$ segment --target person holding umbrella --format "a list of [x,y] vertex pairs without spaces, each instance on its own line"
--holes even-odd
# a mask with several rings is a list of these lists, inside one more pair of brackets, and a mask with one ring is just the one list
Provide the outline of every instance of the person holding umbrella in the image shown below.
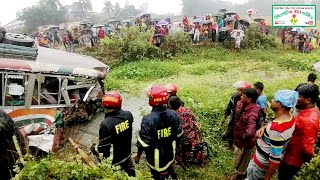
[[198,44],[200,40],[200,25],[196,25],[194,35],[194,39],[193,40]]
[[259,12],[257,10],[253,9],[248,9],[247,12],[249,16],[249,20],[251,23],[252,18],[252,14],[256,14]]

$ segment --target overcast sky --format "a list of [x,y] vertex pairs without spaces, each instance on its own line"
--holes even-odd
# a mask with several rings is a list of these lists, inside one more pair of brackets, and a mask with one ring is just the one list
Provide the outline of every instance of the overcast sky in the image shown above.
[[[158,14],[168,13],[172,13],[177,14],[181,13],[181,4],[182,4],[181,0],[129,0],[129,3],[132,4],[137,7],[146,2],[149,4],[149,12],[160,13]],[[16,13],[22,9],[33,5],[37,3],[40,0],[1,0],[2,2],[2,7],[0,11],[0,22],[4,25],[10,22],[16,18]],[[92,0],[93,6],[95,12],[99,12],[101,11],[103,7],[103,2],[106,0]],[[75,1],[78,1],[76,0],[60,0],[60,2],[64,5],[70,4]],[[118,2],[123,6],[126,0],[110,0],[113,4],[117,2]],[[228,1],[240,3],[246,2],[248,0],[225,0]]]

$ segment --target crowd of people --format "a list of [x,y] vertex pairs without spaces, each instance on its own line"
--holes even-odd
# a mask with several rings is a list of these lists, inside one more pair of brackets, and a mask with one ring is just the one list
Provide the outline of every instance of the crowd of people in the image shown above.
[[308,32],[301,28],[284,28],[284,29],[281,34],[281,38],[282,42],[286,49],[293,49],[299,52],[304,53],[310,53],[316,49],[319,48],[320,43],[319,41],[320,33],[318,29],[317,28],[313,28]]
[[319,103],[319,87],[314,84],[317,77],[315,74],[309,74],[307,83],[302,83],[294,90],[280,90],[275,93],[270,105],[275,117],[272,121],[267,122],[267,98],[263,93],[264,87],[263,83],[259,82],[255,83],[253,88],[249,82],[239,81],[233,85],[238,90],[231,98],[225,113],[229,120],[228,128],[223,138],[228,142],[230,148],[234,150],[235,168],[237,173],[229,179],[266,180],[271,179],[278,169],[278,178],[281,180],[291,180],[299,171],[303,164],[310,161],[314,155],[314,148],[319,130],[319,111],[317,107]]
[[[166,36],[174,33],[178,31],[188,33],[192,42],[196,44],[205,43],[223,42],[227,40],[231,41],[235,41],[235,49],[239,50],[241,42],[244,38],[246,29],[248,29],[252,21],[240,18],[240,17],[237,13],[229,12],[220,12],[215,15],[208,14],[201,17],[195,16],[191,18],[184,16],[180,22],[173,22],[170,16],[161,20],[157,18],[151,18],[151,14],[144,14],[135,19],[133,24],[130,20],[123,20],[122,22],[118,20],[109,20],[106,24],[94,25],[88,21],[84,21],[79,24],[73,23],[75,24],[64,25],[65,27],[61,29],[57,29],[53,32],[49,31],[45,34],[40,33],[39,40],[41,46],[50,47],[56,44],[63,44],[66,50],[70,51],[74,51],[74,46],[80,46],[91,47],[96,45],[102,39],[120,35],[123,28],[129,28],[133,26],[140,28],[141,33],[142,32],[152,29],[153,33],[152,37],[150,37],[150,43],[159,47],[164,41]],[[264,19],[260,19],[258,23],[259,31],[264,34],[269,35],[269,29],[267,29]]]

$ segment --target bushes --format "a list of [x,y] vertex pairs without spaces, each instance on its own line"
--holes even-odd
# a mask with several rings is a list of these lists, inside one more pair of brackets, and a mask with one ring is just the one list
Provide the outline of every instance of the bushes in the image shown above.
[[153,35],[151,31],[144,32],[140,32],[138,28],[133,27],[123,29],[120,35],[110,38],[102,40],[100,48],[86,49],[81,53],[92,56],[98,59],[111,66],[115,66],[123,62],[132,62],[143,59],[158,58],[169,58],[175,56],[179,53],[183,53],[187,52],[191,50],[191,45],[188,34],[182,33],[176,33],[172,35],[165,37],[164,42],[160,47],[156,47],[150,43],[150,39]]
[[[94,57],[102,61],[110,66],[116,66],[124,62],[134,62],[143,59],[150,59],[157,58],[162,59],[174,57],[178,54],[190,52],[192,48],[192,43],[190,42],[190,38],[188,34],[181,32],[174,33],[173,35],[166,36],[163,43],[160,47],[156,47],[150,43],[150,39],[153,35],[152,31],[140,32],[139,28],[133,27],[123,29],[121,33],[117,36],[116,36],[102,40],[100,47],[96,48],[84,49],[85,50],[80,52]],[[245,38],[241,45],[243,49],[264,49],[278,46],[274,38],[264,35],[259,32],[257,27],[254,25],[247,30]],[[224,43],[224,47],[230,48],[234,48],[234,41],[229,41]]]
[[103,161],[95,168],[90,167],[84,164],[81,159],[78,155],[74,156],[69,156],[63,160],[58,159],[56,156],[52,155],[38,161],[33,160],[31,161],[27,161],[23,168],[12,180],[39,180],[48,179],[71,180],[82,180],[105,179],[116,179],[120,180],[135,179],[145,179],[142,174],[138,171],[136,171],[136,178],[131,178],[124,172],[119,170],[119,167],[113,167],[106,161],[108,160]]
[[[259,32],[258,28],[254,23],[250,28],[246,30],[244,39],[241,43],[241,48],[246,49],[265,49],[277,47],[277,42],[276,44],[275,38],[268,36]],[[223,43],[224,47],[230,49],[230,48],[234,48],[235,44],[234,38],[233,40],[227,40]]]
[[264,49],[273,47],[277,47],[277,44],[274,38],[261,33],[258,31],[258,27],[256,25],[252,25],[246,32],[244,41],[242,43],[243,48],[248,49]]
[[320,154],[319,154],[314,158],[313,158],[309,163],[304,165],[300,171],[297,177],[294,178],[297,180],[312,180],[319,179],[320,175],[320,170],[319,172],[320,166]]

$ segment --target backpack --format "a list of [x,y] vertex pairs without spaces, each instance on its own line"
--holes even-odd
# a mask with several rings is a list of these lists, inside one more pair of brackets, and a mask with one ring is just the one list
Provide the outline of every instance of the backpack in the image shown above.
[[192,157],[193,164],[197,164],[198,165],[202,168],[203,168],[205,164],[209,161],[209,153],[208,144],[206,142],[202,142],[194,146],[194,148],[192,148]]
[[208,145],[206,142],[202,142],[198,144],[196,144],[192,149],[192,144],[188,143],[182,143],[182,149],[189,149],[191,146],[191,151],[189,152],[183,152],[183,158],[188,164],[199,165],[202,169],[209,160],[209,150]]

